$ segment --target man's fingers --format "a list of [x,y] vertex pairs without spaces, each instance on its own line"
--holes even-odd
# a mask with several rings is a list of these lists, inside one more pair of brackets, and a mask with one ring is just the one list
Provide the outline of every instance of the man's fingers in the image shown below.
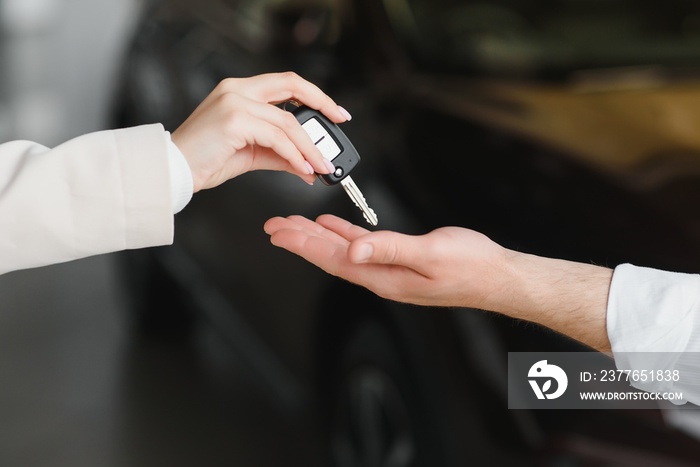
[[317,223],[341,236],[349,241],[352,241],[361,236],[368,234],[370,231],[347,221],[339,217],[327,214],[317,217]]
[[348,257],[350,262],[357,264],[377,264],[406,266],[417,271],[421,270],[421,264],[424,260],[425,245],[421,244],[425,236],[412,236],[389,231],[370,232],[363,228],[335,216],[329,215],[322,215],[314,222],[300,216],[291,216],[287,218],[272,218],[265,225],[265,230],[269,235],[280,229],[286,229],[302,231],[309,235],[321,237],[327,240],[345,245],[349,242]]
[[333,231],[328,229],[321,225],[302,216],[297,215],[293,215],[286,218],[294,222],[302,229],[317,236],[322,237],[332,242],[346,247],[349,245],[349,241],[345,238]]
[[347,259],[347,241],[343,244],[331,241],[325,237],[311,233],[298,224],[287,219],[273,218],[266,223],[265,231],[271,234],[270,240],[273,245],[283,248],[301,257],[332,275],[345,277],[342,271],[351,265]]
[[284,229],[289,221],[283,217],[278,216],[269,219],[265,222],[264,227],[264,231],[269,235],[273,234],[280,230]]
[[[379,258],[375,261],[370,261],[359,264],[350,260],[348,253],[348,241],[336,233],[300,216],[291,216],[287,218],[277,217],[266,221],[265,230],[270,235],[272,244],[296,254],[330,274],[341,277],[347,280],[365,287],[385,298],[400,299],[407,296],[407,292],[419,289],[425,285],[426,276],[411,268],[387,263],[385,258]],[[388,234],[392,232],[379,232],[360,237],[352,244],[351,248],[368,238],[375,244],[380,246],[377,252],[391,240],[390,236],[377,234]],[[324,216],[326,221],[332,224],[335,220],[334,216]],[[344,225],[340,222],[336,222],[336,228]],[[333,241],[335,235],[343,241]]]
[[421,241],[424,237],[407,235],[389,231],[372,232],[333,215],[323,214],[317,219],[317,223],[341,236],[351,242],[348,252],[349,260],[355,264],[364,263],[387,264],[407,266],[412,269],[419,270],[424,257],[422,251]]
[[273,234],[280,230],[292,230],[305,231],[304,226],[298,222],[295,218],[304,218],[301,216],[289,216],[293,218],[278,217],[280,216],[269,219],[264,225],[264,231],[269,235]]
[[337,249],[341,247],[321,237],[309,234],[303,230],[291,229],[280,229],[271,235],[271,244],[285,249],[300,256],[330,273],[329,261],[335,254]]
[[291,230],[296,230],[310,236],[317,236],[333,243],[347,247],[349,241],[334,232],[302,216],[293,215],[286,218],[276,217],[271,219],[266,222],[264,228],[265,232],[271,235],[280,230],[286,229]]

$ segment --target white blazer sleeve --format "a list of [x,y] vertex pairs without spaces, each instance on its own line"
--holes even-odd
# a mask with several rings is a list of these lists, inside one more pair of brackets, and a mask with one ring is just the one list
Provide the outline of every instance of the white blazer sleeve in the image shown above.
[[681,371],[681,376],[678,381],[640,381],[631,383],[637,388],[649,391],[682,391],[685,400],[700,405],[700,275],[669,272],[624,264],[615,268],[609,295],[607,313],[607,331],[617,369],[646,371],[655,370]]
[[98,132],[76,138],[52,149],[28,141],[15,141],[0,145],[0,274],[14,270],[56,263],[118,250],[170,244],[173,238],[173,215],[168,160],[167,135],[160,124]]

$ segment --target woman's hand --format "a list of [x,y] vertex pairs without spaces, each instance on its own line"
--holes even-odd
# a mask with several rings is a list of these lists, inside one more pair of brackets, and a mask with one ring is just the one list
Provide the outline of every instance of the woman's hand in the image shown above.
[[248,78],[230,78],[222,81],[177,130],[173,132],[172,139],[184,155],[193,174],[194,192],[217,186],[226,181],[251,170],[284,170],[299,176],[308,183],[313,183],[315,173],[328,174],[332,169],[332,164],[324,159],[307,134],[292,114],[273,105],[292,99],[320,111],[333,122],[340,123],[350,119],[350,115],[317,87],[292,72],[259,75]]

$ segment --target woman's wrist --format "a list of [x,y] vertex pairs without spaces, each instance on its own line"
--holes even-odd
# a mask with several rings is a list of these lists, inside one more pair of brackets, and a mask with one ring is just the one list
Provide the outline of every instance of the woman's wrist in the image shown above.
[[170,133],[166,132],[168,157],[168,162],[170,178],[171,198],[173,209],[173,213],[176,214],[182,210],[188,204],[192,197],[194,191],[193,176],[189,164],[184,155],[176,144],[172,140]]

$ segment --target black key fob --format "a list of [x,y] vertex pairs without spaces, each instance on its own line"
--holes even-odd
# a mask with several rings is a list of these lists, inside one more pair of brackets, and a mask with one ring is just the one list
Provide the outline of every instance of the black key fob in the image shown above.
[[336,169],[332,174],[317,174],[323,183],[327,185],[335,185],[346,177],[360,161],[360,156],[348,138],[338,126],[329,120],[320,112],[305,106],[300,106],[292,112],[325,158],[333,163]]

